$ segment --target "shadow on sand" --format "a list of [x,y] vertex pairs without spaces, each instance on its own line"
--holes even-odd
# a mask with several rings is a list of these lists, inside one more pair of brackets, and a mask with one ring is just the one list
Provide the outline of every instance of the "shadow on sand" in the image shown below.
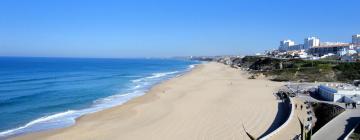
[[259,136],[261,138],[269,134],[274,131],[278,128],[283,124],[284,124],[289,117],[291,112],[291,105],[289,101],[281,101],[279,102],[278,103],[278,111],[276,116],[273,122],[269,128],[268,128],[266,132]]

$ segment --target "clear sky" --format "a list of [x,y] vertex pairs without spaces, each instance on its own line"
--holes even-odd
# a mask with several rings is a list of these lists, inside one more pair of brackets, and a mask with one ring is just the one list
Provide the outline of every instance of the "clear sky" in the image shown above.
[[351,42],[351,34],[360,33],[360,0],[219,0],[127,0],[1,0],[0,5],[0,56],[43,56],[66,57],[160,57],[194,55],[250,54],[272,48],[277,48],[280,40],[287,39],[292,39],[299,43],[307,36],[317,36],[323,41],[336,41]]

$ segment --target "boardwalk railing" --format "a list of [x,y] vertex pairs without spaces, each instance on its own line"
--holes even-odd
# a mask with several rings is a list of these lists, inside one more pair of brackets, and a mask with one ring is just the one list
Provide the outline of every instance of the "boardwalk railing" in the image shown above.
[[344,138],[344,140],[348,140],[350,137],[354,132],[357,127],[359,127],[360,127],[359,124],[360,126],[360,123],[359,123],[348,133],[350,134],[346,134],[348,135]]

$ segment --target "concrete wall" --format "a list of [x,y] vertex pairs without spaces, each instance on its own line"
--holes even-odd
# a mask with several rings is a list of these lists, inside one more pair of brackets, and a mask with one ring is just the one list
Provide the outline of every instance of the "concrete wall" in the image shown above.
[[343,95],[335,93],[334,95],[333,93],[333,102],[343,102]]

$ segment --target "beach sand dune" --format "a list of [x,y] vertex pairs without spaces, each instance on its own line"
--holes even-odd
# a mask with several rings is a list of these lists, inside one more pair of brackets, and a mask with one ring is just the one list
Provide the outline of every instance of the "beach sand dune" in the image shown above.
[[142,140],[146,139],[155,140],[231,140],[248,139],[243,129],[243,125],[253,136],[259,136],[265,132],[271,125],[274,120],[278,110],[278,105],[276,99],[273,94],[282,84],[262,79],[249,80],[245,72],[240,71],[218,63],[206,63],[198,66],[190,72],[182,76],[177,77],[158,85],[153,88],[145,95],[132,100],[125,104],[99,112],[81,117],[74,126],[67,128],[45,132],[36,133],[18,137],[14,139],[45,139],[62,140],[66,139],[79,140]]

